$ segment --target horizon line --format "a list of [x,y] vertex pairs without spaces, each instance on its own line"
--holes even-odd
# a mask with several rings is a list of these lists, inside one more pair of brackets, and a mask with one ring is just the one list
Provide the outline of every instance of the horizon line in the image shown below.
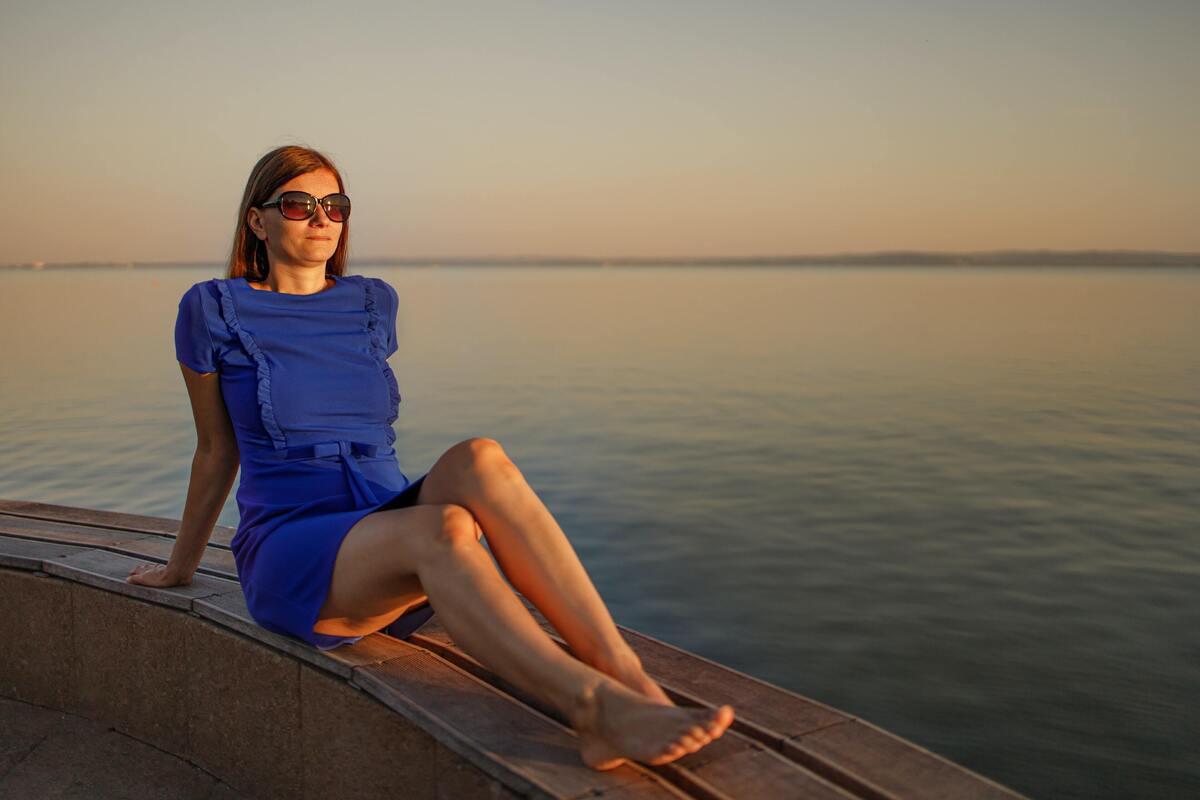
[[[899,249],[808,254],[720,256],[607,256],[554,255],[396,256],[350,257],[354,262],[376,264],[484,264],[542,263],[611,265],[616,264],[747,264],[856,263],[893,264],[917,261],[927,264],[973,265],[1028,264],[1048,263],[1053,264],[1200,265],[1200,251],[1116,249],[1009,249],[950,251],[903,250]],[[224,263],[225,259],[207,260],[133,261],[121,260],[56,262],[32,261],[0,264],[0,268],[33,268],[83,266],[205,266]]]

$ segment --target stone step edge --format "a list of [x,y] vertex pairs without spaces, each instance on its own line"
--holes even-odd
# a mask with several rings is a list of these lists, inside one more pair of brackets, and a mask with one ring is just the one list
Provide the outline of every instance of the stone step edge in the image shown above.
[[[321,651],[262,628],[252,621],[238,620],[212,604],[211,600],[229,596],[229,587],[218,587],[221,591],[208,591],[189,598],[186,602],[164,602],[139,590],[169,595],[175,593],[82,572],[69,559],[94,552],[103,553],[103,549],[46,542],[39,543],[54,549],[75,551],[62,558],[13,555],[2,550],[5,536],[0,536],[0,567],[29,572],[39,576],[70,581],[183,613],[275,651],[297,658],[328,674],[342,679],[348,687],[415,724],[432,737],[513,791],[548,798],[557,797],[551,789],[473,744],[472,740],[435,715],[410,709],[402,702],[389,703],[379,695],[387,693],[377,681],[369,679],[362,668],[403,660],[419,653],[436,662],[439,669],[449,670],[519,708],[522,712],[575,736],[573,731],[427,649],[381,634],[371,634],[368,653],[359,653],[352,659],[332,655],[335,651]],[[666,789],[667,785],[645,765],[630,761],[619,768]],[[719,792],[702,792],[692,795],[681,794],[678,787],[670,787],[676,796],[702,798],[706,800],[729,800]],[[609,773],[597,773],[599,783],[613,783],[616,776]],[[232,584],[237,596],[241,597],[241,586],[235,582],[221,581]],[[590,770],[580,761],[579,770]],[[618,785],[626,785],[632,781],[622,780]]]

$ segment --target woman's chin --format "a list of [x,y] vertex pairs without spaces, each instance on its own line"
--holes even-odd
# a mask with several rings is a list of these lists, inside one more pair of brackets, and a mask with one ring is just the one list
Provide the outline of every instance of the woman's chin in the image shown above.
[[326,241],[307,240],[305,244],[300,248],[300,253],[304,260],[316,261],[317,260],[324,261],[329,259],[336,250],[336,245],[330,242]]

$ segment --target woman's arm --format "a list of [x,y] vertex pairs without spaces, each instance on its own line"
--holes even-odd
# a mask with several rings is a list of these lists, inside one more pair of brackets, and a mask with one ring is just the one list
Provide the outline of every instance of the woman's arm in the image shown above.
[[197,447],[194,455],[181,526],[167,565],[143,564],[134,568],[126,581],[154,586],[187,585],[200,563],[208,541],[236,477],[239,465],[239,453],[233,428],[222,396],[217,372],[200,373],[180,362],[192,409],[197,433]]

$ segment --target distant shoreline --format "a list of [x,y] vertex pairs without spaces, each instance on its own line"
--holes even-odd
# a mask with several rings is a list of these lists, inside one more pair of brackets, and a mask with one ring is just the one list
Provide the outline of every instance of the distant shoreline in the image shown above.
[[[1164,251],[1107,250],[1005,250],[970,252],[885,251],[814,255],[722,257],[619,257],[605,258],[558,256],[432,257],[383,257],[375,258],[351,257],[354,263],[388,266],[438,267],[449,266],[589,266],[604,267],[647,266],[1035,266],[1151,266],[1200,267],[1200,253]],[[32,270],[74,268],[138,269],[189,268],[224,266],[221,261],[172,262],[34,262],[0,264],[0,269],[27,269]]]

